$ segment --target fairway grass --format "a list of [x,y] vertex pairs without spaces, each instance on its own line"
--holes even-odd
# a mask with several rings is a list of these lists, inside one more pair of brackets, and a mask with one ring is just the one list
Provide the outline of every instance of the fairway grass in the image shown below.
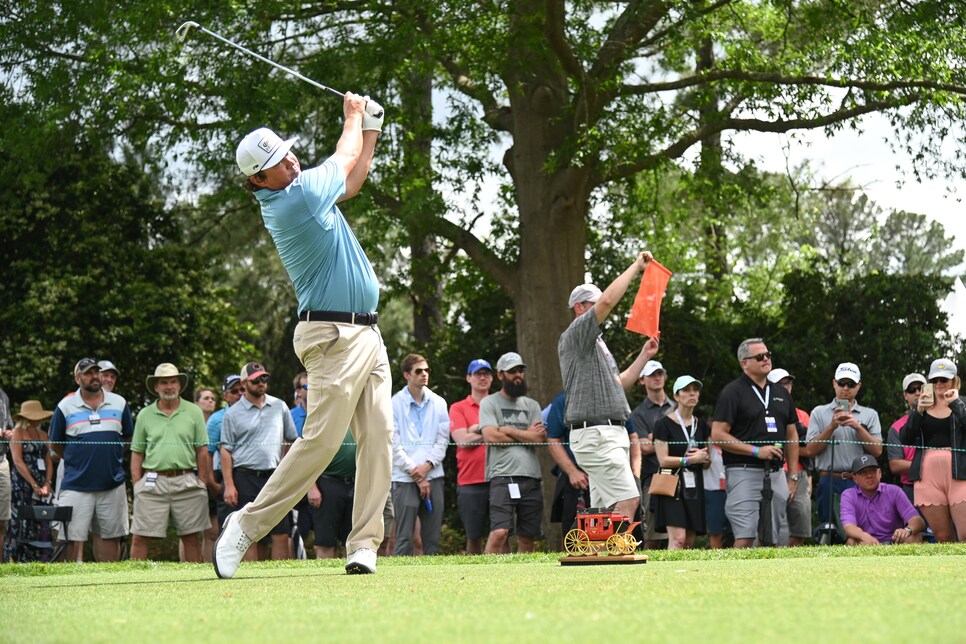
[[711,642],[813,640],[966,642],[966,621],[959,601],[966,572],[966,544],[867,548],[821,547],[740,551],[651,552],[648,564],[636,565],[561,567],[556,554],[468,557],[383,558],[376,575],[346,576],[342,560],[243,563],[233,580],[217,580],[210,565],[137,562],[106,564],[0,565],[0,641],[21,643],[58,642],[131,642],[138,644],[177,642],[480,642],[707,641]]

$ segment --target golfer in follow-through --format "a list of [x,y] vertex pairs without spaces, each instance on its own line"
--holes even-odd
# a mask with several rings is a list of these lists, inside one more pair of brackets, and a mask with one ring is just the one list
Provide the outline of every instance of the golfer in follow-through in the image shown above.
[[347,539],[347,574],[376,572],[376,551],[384,536],[382,513],[390,490],[392,421],[390,365],[377,322],[378,287],[372,266],[335,203],[355,196],[367,178],[383,117],[377,103],[347,92],[344,98],[344,126],[334,154],[318,167],[302,171],[297,158],[289,151],[297,138],[283,140],[264,127],[247,135],[238,146],[236,160],[260,206],[262,217],[294,286],[298,300],[299,323],[294,332],[293,347],[308,372],[307,413],[301,439],[296,441],[253,502],[228,516],[214,550],[213,561],[218,577],[231,578],[250,544],[264,537],[310,488],[337,452],[349,426],[358,445],[352,529]]

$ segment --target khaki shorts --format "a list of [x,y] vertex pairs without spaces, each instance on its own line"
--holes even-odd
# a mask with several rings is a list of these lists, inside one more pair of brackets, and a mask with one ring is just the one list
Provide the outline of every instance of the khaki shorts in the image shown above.
[[90,492],[71,490],[60,490],[54,504],[61,507],[72,507],[72,516],[68,526],[67,540],[83,542],[87,541],[89,533],[93,532],[104,539],[120,538],[128,535],[128,502],[125,486],[121,484],[109,490]]
[[10,469],[6,454],[0,455],[0,521],[9,521],[11,518],[11,506],[12,490]]
[[630,467],[629,452],[630,441],[625,427],[619,426],[601,425],[572,430],[570,438],[572,451],[578,465],[588,476],[591,494],[591,506],[597,508],[609,508],[618,502],[639,497],[638,487]]
[[206,487],[193,472],[171,477],[158,475],[153,486],[147,486],[147,471],[144,476],[134,486],[134,508],[131,532],[140,536],[162,538],[166,536],[170,516],[173,519],[178,536],[198,533],[210,528]]

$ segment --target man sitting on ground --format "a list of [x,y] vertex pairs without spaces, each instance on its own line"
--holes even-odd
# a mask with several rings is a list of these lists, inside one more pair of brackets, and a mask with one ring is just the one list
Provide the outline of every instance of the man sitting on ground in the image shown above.
[[921,542],[925,523],[899,486],[881,483],[881,471],[875,458],[865,453],[855,459],[852,466],[853,479],[857,486],[845,491],[841,497],[840,515],[847,537],[847,545],[869,545],[911,543]]

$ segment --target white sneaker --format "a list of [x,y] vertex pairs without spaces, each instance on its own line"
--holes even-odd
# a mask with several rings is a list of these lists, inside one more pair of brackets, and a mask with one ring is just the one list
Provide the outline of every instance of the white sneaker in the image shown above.
[[367,548],[361,548],[348,555],[346,567],[347,574],[371,574],[376,572],[376,564],[377,554],[374,550]]
[[214,545],[212,559],[217,576],[224,579],[231,578],[234,574],[240,562],[252,543],[252,539],[245,534],[240,527],[239,522],[240,512],[236,511],[228,515],[224,523],[223,528]]

